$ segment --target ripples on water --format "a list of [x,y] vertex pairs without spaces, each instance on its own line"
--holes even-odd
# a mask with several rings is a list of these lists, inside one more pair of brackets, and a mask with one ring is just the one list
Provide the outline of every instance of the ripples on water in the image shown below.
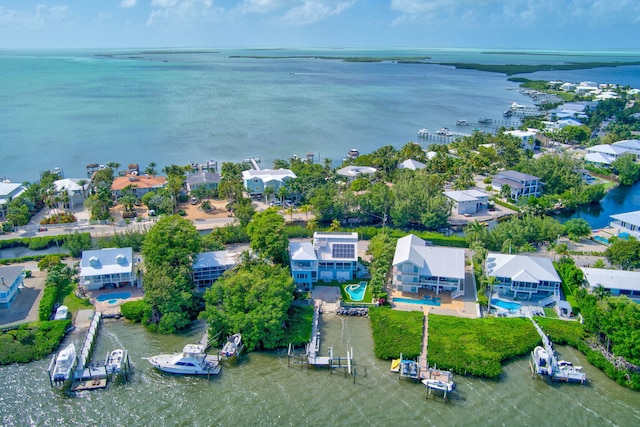
[[[289,369],[285,351],[244,354],[238,363],[224,366],[221,375],[211,379],[165,375],[153,369],[141,358],[161,352],[171,352],[201,337],[201,328],[178,336],[162,336],[149,333],[143,327],[122,321],[105,321],[98,338],[94,355],[106,355],[110,350],[121,346],[129,350],[134,372],[130,381],[111,385],[106,389],[69,396],[50,387],[45,370],[49,360],[0,368],[0,418],[2,426],[113,425],[143,426],[154,425],[235,426],[249,423],[260,426],[337,425],[433,425],[437,426],[496,425],[540,426],[545,425],[568,425],[591,426],[609,425],[632,426],[640,424],[640,404],[636,393],[620,387],[586,362],[581,354],[570,348],[560,348],[563,358],[583,364],[590,380],[589,386],[551,383],[532,378],[526,357],[507,364],[499,381],[456,377],[458,387],[447,404],[427,398],[424,386],[402,379],[389,371],[389,362],[377,360],[372,353],[373,343],[368,319],[324,315],[322,351],[333,345],[335,354],[345,356],[347,348],[353,348],[358,372],[356,382],[340,373],[294,366]],[[79,343],[81,337],[71,335]]]

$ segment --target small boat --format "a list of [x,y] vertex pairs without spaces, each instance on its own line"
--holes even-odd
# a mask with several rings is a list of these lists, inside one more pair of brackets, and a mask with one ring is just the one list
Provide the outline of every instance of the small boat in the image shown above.
[[454,390],[456,386],[455,382],[451,381],[447,382],[439,380],[431,379],[425,379],[421,382],[428,388],[430,388],[443,391],[450,392]]
[[400,371],[400,359],[393,359],[391,363],[391,372],[396,372],[396,373]]
[[109,373],[117,373],[121,370],[123,361],[124,353],[123,349],[116,349],[111,352],[107,358],[105,362],[106,372]]
[[547,350],[540,346],[536,346],[531,355],[532,359],[533,369],[536,374],[541,375],[552,375],[551,359],[549,354]]
[[145,359],[160,371],[174,374],[191,375],[217,375],[221,370],[217,356],[210,356],[206,354],[204,345],[198,344],[187,344],[181,353],[167,354],[162,354]]
[[503,115],[505,116],[503,117],[509,117],[513,116],[513,110],[509,109],[509,110],[504,111]]
[[449,133],[450,133],[449,129],[445,127],[443,127],[436,132],[439,135],[445,136]]
[[227,341],[224,345],[222,349],[221,354],[226,357],[229,358],[236,356],[240,353],[243,347],[241,334],[237,333],[227,338]]
[[583,384],[586,380],[586,374],[581,366],[575,366],[570,362],[562,360],[557,362],[557,366],[554,372],[553,379],[559,380],[570,381],[578,381]]
[[470,124],[465,120],[464,120],[461,119],[456,121],[456,125],[461,126],[469,126]]
[[483,124],[491,124],[492,122],[492,118],[482,117],[478,119],[478,123]]
[[64,382],[70,378],[72,370],[77,362],[75,345],[71,343],[61,351],[57,355],[53,372],[53,380],[56,382]]
[[358,150],[355,148],[351,148],[353,149],[349,150],[347,154],[348,158],[353,159],[357,158],[360,154]]
[[418,130],[417,135],[417,136],[422,137],[428,137],[430,134],[429,130],[426,128],[422,128]]

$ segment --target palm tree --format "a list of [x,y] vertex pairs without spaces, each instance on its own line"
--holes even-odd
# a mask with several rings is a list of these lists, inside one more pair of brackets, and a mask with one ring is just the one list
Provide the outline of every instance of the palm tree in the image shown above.
[[121,165],[120,163],[116,162],[109,162],[105,165],[108,167],[113,169],[116,176],[118,175],[118,169]]
[[154,162],[150,162],[147,166],[145,170],[145,174],[149,175],[153,175],[152,176],[157,174],[156,168],[157,164]]
[[337,231],[341,228],[341,224],[340,220],[336,219],[333,219],[329,228],[329,231]]
[[288,192],[286,187],[284,186],[283,186],[278,189],[277,194],[283,206],[284,206],[284,201],[286,197]]
[[306,228],[313,233],[314,232],[318,229],[318,221],[314,218],[308,221],[307,222]]
[[274,188],[270,186],[266,186],[263,191],[263,195],[264,197],[265,203],[268,203],[271,196],[275,194],[275,190]]
[[306,204],[301,206],[300,205],[299,211],[305,214],[305,218],[308,218],[308,214],[311,210],[312,212],[312,207],[310,204]]
[[285,214],[290,214],[291,218],[292,221],[293,219],[293,213],[295,212],[295,208],[294,210],[293,206],[289,206],[285,211]]

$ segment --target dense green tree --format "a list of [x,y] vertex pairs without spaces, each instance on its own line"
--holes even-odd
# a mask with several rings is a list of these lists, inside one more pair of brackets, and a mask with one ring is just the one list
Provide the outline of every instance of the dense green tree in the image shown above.
[[274,209],[269,209],[254,215],[253,219],[247,227],[247,232],[250,238],[250,243],[251,249],[257,253],[262,258],[281,264],[286,265],[288,258],[287,252],[288,246],[288,239],[284,231],[285,225],[284,218]]
[[399,227],[414,226],[423,227],[431,230],[435,230],[447,225],[451,206],[449,201],[443,194],[443,179],[437,175],[429,174],[423,170],[416,173],[401,174],[396,180],[392,189],[395,202],[390,211],[390,216],[394,224]]
[[611,165],[618,175],[619,182],[623,185],[632,185],[640,179],[640,166],[635,161],[635,155],[628,153],[626,153],[617,158]]
[[75,258],[80,257],[83,251],[91,249],[93,246],[91,235],[88,233],[80,233],[76,231],[73,233],[66,236],[64,242],[63,247],[68,250],[70,255]]
[[583,237],[588,237],[591,233],[591,227],[587,221],[581,218],[574,218],[569,220],[564,224],[565,232],[571,240],[575,241],[579,241]]
[[167,265],[171,267],[186,267],[191,268],[192,262],[194,255],[200,252],[200,236],[192,222],[177,215],[163,217],[155,224],[150,229],[145,238],[142,251],[146,268],[149,269],[154,267]]
[[622,239],[615,239],[613,243],[606,249],[605,254],[611,264],[618,266],[625,271],[640,266],[640,241],[633,237],[629,237],[628,240]]
[[272,349],[286,345],[283,341],[285,337],[285,327],[295,288],[293,280],[287,268],[255,260],[249,260],[236,267],[233,274],[226,274],[215,282],[205,294],[205,310],[201,316],[208,321],[210,336],[226,337],[234,333],[241,333],[248,351],[256,349]]

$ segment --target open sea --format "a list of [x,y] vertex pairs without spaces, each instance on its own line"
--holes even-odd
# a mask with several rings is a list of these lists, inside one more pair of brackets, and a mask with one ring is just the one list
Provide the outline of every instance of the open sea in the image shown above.
[[[211,160],[238,162],[247,157],[261,157],[263,166],[270,166],[274,159],[314,153],[316,160],[331,159],[338,163],[352,147],[364,154],[389,143],[396,148],[416,139],[418,128],[454,127],[459,118],[473,123],[480,117],[500,118],[511,102],[532,103],[503,75],[437,65],[350,62],[312,57],[323,56],[431,57],[433,61],[505,63],[555,63],[567,61],[640,60],[639,51],[599,52],[567,52],[543,51],[488,53],[478,50],[356,49],[147,51],[137,50],[0,51],[0,175],[16,182],[37,180],[41,171],[61,167],[66,177],[84,177],[86,163],[139,163],[143,169],[150,161],[162,166]],[[107,389],[70,395],[50,387],[45,371],[49,360],[0,367],[0,426],[114,426],[271,425],[285,426],[314,425],[501,426],[640,426],[640,394],[618,386],[571,348],[558,347],[562,357],[585,366],[589,385],[551,384],[532,378],[526,357],[505,364],[502,376],[496,380],[456,377],[458,387],[448,404],[426,398],[424,386],[400,379],[389,371],[389,362],[375,359],[369,320],[326,315],[322,329],[322,349],[332,345],[337,355],[353,348],[359,375],[356,380],[326,371],[288,366],[285,351],[251,353],[213,379],[163,376],[141,358],[180,349],[184,344],[199,340],[202,327],[173,336],[158,335],[124,321],[105,321],[97,340],[94,361],[116,348],[128,349],[134,369],[130,382],[110,385]],[[526,78],[577,82],[585,80],[640,87],[640,66],[525,74]],[[287,59],[252,58],[248,56],[301,56]],[[83,336],[71,334],[66,340],[81,344]]]

